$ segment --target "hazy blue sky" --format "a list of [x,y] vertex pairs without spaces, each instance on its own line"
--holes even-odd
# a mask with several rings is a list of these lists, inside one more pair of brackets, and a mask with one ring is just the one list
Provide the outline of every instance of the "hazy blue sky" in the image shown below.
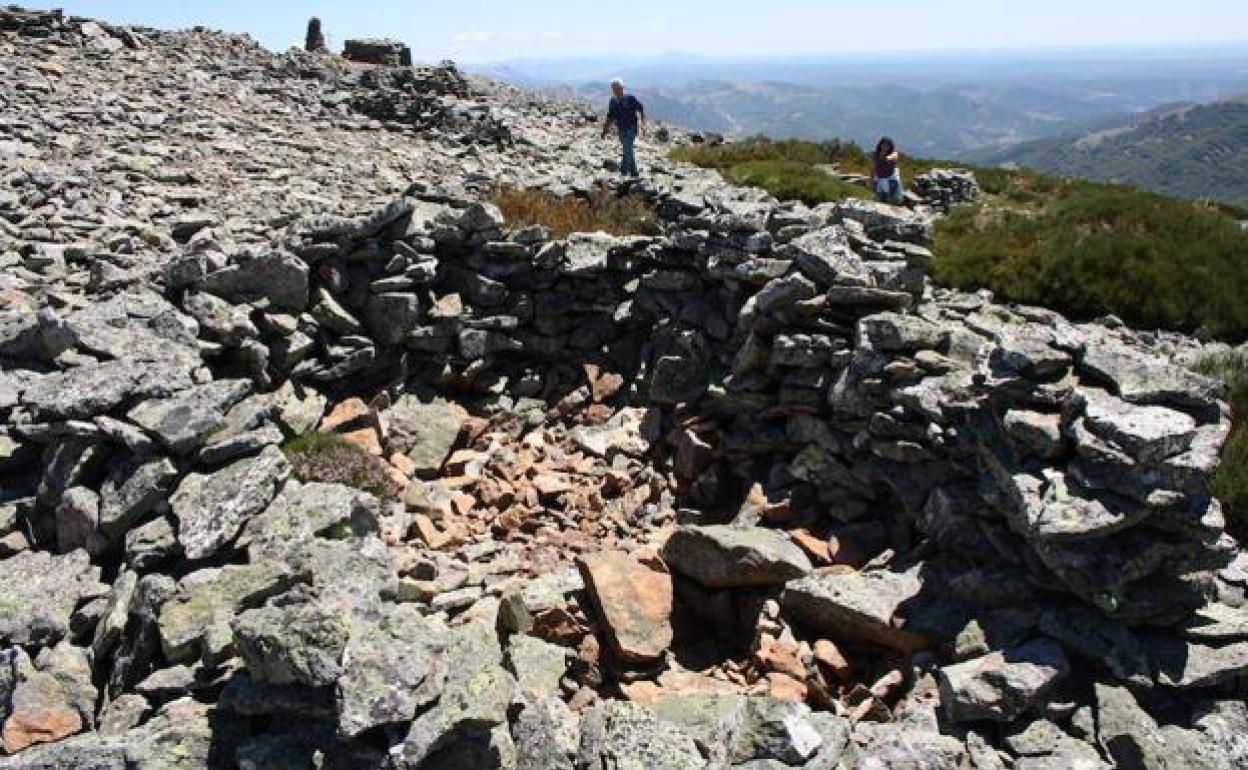
[[273,49],[300,42],[307,17],[320,15],[333,44],[358,36],[391,36],[407,40],[421,60],[454,58],[465,61],[635,53],[640,55],[674,51],[718,55],[858,52],[862,51],[1152,44],[1248,43],[1248,0],[884,0],[625,0],[619,3],[572,0],[216,0],[211,2],[164,0],[60,0],[54,4],[71,13],[169,28],[198,25],[249,33]]

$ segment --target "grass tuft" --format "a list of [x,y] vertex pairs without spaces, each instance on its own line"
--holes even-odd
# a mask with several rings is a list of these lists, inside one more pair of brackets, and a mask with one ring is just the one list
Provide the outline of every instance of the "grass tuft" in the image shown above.
[[487,199],[500,209],[510,227],[517,228],[538,225],[548,228],[555,238],[565,238],[573,233],[602,231],[616,236],[635,235],[657,235],[661,231],[654,208],[645,200],[636,194],[618,194],[606,188],[596,188],[586,197],[556,195],[546,190],[504,187],[492,190]]
[[1230,438],[1224,448],[1221,463],[1212,483],[1212,491],[1223,504],[1230,532],[1242,542],[1248,542],[1248,354],[1241,352],[1211,355],[1192,366],[1197,372],[1227,382],[1235,424]]
[[403,490],[390,478],[382,461],[336,435],[310,432],[289,440],[282,448],[291,464],[295,475],[300,481],[336,484],[341,484],[368,492],[383,500],[390,501],[398,500]]
[[853,198],[872,199],[869,189],[842,180],[816,168],[796,161],[778,160],[746,161],[735,165],[723,172],[726,178],[736,184],[762,188],[780,200],[798,200],[808,205],[837,201]]

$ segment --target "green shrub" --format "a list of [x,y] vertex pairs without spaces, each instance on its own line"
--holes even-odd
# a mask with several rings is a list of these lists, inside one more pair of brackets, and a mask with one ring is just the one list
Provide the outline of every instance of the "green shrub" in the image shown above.
[[1224,505],[1229,530],[1242,542],[1248,541],[1248,356],[1239,352],[1208,357],[1196,363],[1193,369],[1227,383],[1235,424],[1232,434],[1223,451],[1222,462],[1213,480],[1212,491]]
[[1029,172],[1013,181],[993,179],[991,189],[1005,200],[989,201],[984,207],[959,209],[937,226],[935,279],[941,284],[966,289],[989,288],[1004,300],[1047,306],[1078,319],[1112,313],[1137,326],[1204,332],[1219,337],[1238,339],[1248,335],[1248,270],[1244,270],[1248,237],[1234,220],[1203,204],[1181,201],[1123,186],[1054,180]]
[[1224,449],[1220,466],[1212,482],[1212,492],[1223,503],[1228,529],[1240,542],[1248,542],[1248,430],[1241,427],[1232,435]]
[[368,492],[384,500],[397,500],[403,491],[395,481],[390,478],[382,461],[336,435],[310,432],[289,440],[282,448],[292,466],[295,476],[303,482],[315,482],[346,485]]
[[725,170],[743,163],[758,161],[787,161],[809,165],[828,164],[847,164],[855,168],[865,168],[867,154],[855,143],[836,140],[821,142],[814,142],[798,140],[771,140],[761,136],[742,141],[713,146],[707,145],[690,145],[677,148],[670,155],[675,160],[687,162],[706,168]]
[[809,205],[854,198],[872,198],[870,191],[861,186],[846,182],[821,170],[801,162],[782,160],[746,161],[728,168],[724,173],[729,180],[737,184],[762,188],[780,200],[799,200]]

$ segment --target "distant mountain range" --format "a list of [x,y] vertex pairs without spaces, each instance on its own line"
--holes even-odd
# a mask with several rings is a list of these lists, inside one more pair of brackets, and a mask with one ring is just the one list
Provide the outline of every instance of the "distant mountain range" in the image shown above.
[[606,60],[524,60],[474,68],[477,72],[554,94],[579,96],[605,105],[607,80],[622,75],[655,117],[686,127],[740,137],[763,134],[775,138],[831,139],[848,138],[868,146],[884,133],[896,138],[903,151],[928,157],[947,158],[990,154],[1037,140],[1083,134],[1091,126],[1119,127],[1128,115],[1138,115],[1166,104],[1208,102],[1248,89],[1248,55],[1241,51],[1076,52],[1060,56],[1053,52],[882,55],[877,57],[807,57],[756,59],[720,59],[676,54],[624,62]]
[[1177,104],[1164,106],[1142,115],[1105,122],[1079,133],[1031,142],[1000,150],[965,153],[964,159],[991,165],[1016,164],[1074,177],[1128,183],[1178,197],[1221,200],[1248,209],[1248,94],[1207,104]]

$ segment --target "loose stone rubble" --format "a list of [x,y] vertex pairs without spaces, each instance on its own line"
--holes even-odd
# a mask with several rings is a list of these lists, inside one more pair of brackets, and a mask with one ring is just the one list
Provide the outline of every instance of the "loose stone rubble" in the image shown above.
[[[965,172],[935,172],[909,210],[856,201],[810,208],[728,185],[716,174],[666,161],[666,145],[641,143],[645,181],[618,183],[586,109],[463,77],[452,67],[387,67],[297,50],[274,56],[240,36],[114,27],[60,14],[0,9],[0,297],[0,768],[837,768],[975,768],[1244,767],[1248,729],[1248,563],[1206,487],[1231,421],[1219,385],[1181,366],[1198,344],[931,287],[932,217],[975,194]],[[518,227],[486,200],[497,185],[581,195],[614,184],[653,205],[661,235],[552,237],[544,227]],[[335,434],[370,458],[387,483],[372,491],[298,477],[282,445],[316,431]]]

